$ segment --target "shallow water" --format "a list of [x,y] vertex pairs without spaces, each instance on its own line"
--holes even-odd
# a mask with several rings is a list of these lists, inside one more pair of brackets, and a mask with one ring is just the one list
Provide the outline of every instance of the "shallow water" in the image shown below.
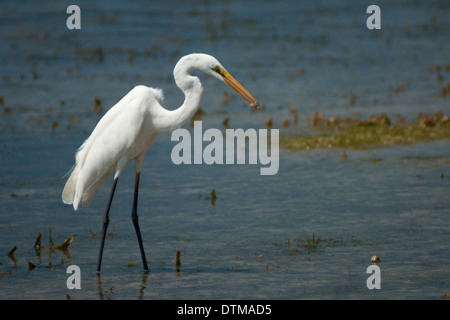
[[[73,154],[95,125],[101,115],[137,83],[163,88],[168,108],[176,108],[184,98],[172,82],[172,69],[178,58],[190,52],[211,52],[265,107],[265,112],[253,112],[225,86],[204,76],[203,127],[226,128],[221,124],[228,115],[230,128],[263,128],[269,114],[284,135],[293,129],[280,126],[283,119],[293,119],[288,110],[296,106],[301,120],[297,131],[307,131],[306,120],[314,110],[330,116],[363,116],[384,112],[414,120],[419,112],[450,111],[449,98],[441,95],[450,78],[449,59],[450,6],[439,1],[381,1],[382,30],[372,32],[365,27],[367,3],[317,1],[305,3],[272,1],[191,4],[177,1],[160,3],[78,2],[82,12],[82,30],[69,30],[65,27],[67,2],[2,1],[0,22],[1,99],[0,108],[0,211],[0,299],[91,299],[441,299],[449,293],[450,142],[446,141],[361,151],[346,151],[347,159],[340,157],[342,150],[299,152],[281,150],[279,173],[273,176],[260,176],[260,165],[173,165],[169,154],[176,143],[170,141],[170,134],[161,134],[147,155],[142,174],[139,204],[140,225],[151,273],[143,277],[139,251],[130,217],[135,173],[130,165],[119,180],[111,214],[100,279],[95,274],[103,213],[111,184],[110,180],[89,206],[76,212],[60,200],[65,174],[73,164]],[[369,290],[366,285],[371,256],[380,256],[381,290]],[[74,264],[81,268],[81,290],[67,289],[67,266]],[[54,244],[74,236],[69,252],[49,249],[50,231]],[[32,246],[41,232],[43,248],[38,255]],[[178,271],[174,263],[176,249],[181,251],[181,267]],[[16,245],[15,262],[6,255]],[[213,188],[218,193],[214,205],[209,197]],[[226,92],[231,99],[221,107]],[[36,266],[29,271],[28,261]],[[94,109],[96,97],[101,103]]]

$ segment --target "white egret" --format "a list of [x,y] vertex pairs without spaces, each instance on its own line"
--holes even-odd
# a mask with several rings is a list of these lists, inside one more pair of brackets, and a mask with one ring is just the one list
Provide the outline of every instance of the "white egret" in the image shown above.
[[163,94],[161,90],[140,85],[135,87],[106,113],[100,120],[89,137],[84,142],[76,153],[74,166],[62,193],[62,201],[66,204],[72,204],[75,211],[80,203],[84,206],[88,206],[96,192],[100,190],[108,177],[114,172],[114,179],[109,199],[103,221],[102,237],[97,268],[97,272],[100,272],[104,244],[106,232],[109,222],[109,212],[119,176],[130,161],[134,160],[135,168],[135,183],[133,205],[131,214],[139,245],[144,271],[148,273],[148,268],[138,222],[137,205],[140,173],[146,152],[153,144],[158,133],[172,131],[185,125],[198,110],[203,90],[202,85],[198,77],[191,75],[191,71],[198,70],[222,80],[241,95],[255,110],[260,105],[245,88],[237,82],[215,58],[206,54],[191,54],[181,58],[175,67],[173,72],[176,84],[183,92],[185,96],[184,102],[178,109],[168,110],[162,107],[160,103],[163,99]]

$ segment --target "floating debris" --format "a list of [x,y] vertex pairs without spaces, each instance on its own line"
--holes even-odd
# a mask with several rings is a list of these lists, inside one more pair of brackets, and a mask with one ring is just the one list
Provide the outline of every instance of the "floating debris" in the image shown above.
[[56,128],[57,128],[59,124],[58,125],[58,121],[53,121],[51,125],[51,128],[53,132]]
[[443,98],[445,98],[450,97],[450,82],[448,82],[446,86],[444,86],[441,90],[441,94]]
[[298,122],[298,109],[294,107],[290,109],[289,112],[289,113],[293,115],[294,119],[294,124],[296,125]]
[[227,116],[222,123],[228,130],[229,128],[229,124],[230,116]]
[[345,149],[343,152],[339,154],[339,159],[343,160],[345,161],[348,157],[347,153],[346,155]]
[[230,99],[228,93],[229,92],[224,92],[224,95],[222,101],[220,102],[220,106],[224,106],[228,104]]
[[380,261],[379,256],[378,258],[375,254],[371,259],[371,263],[377,265],[381,262]]
[[271,128],[273,125],[273,118],[274,117],[270,116],[266,119],[265,124],[265,125],[267,128]]
[[258,102],[254,102],[250,103],[251,108],[254,110],[262,110],[262,109],[259,104]]
[[35,264],[29,261],[27,261],[28,263],[28,271],[34,270],[33,269],[37,266]]
[[196,112],[191,119],[190,124],[191,128],[192,127],[194,126],[194,122],[197,121],[201,120],[202,118],[206,113],[202,108],[199,108]]
[[95,97],[94,100],[94,104],[93,109],[95,113],[99,116],[102,114],[103,110],[103,108],[101,106],[101,100],[97,97]]
[[10,115],[11,113],[11,108],[9,107],[4,107],[3,111],[3,115],[6,116]]

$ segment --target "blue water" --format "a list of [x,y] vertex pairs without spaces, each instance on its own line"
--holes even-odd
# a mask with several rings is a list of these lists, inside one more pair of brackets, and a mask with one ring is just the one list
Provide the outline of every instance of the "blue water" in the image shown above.
[[[103,215],[112,181],[108,181],[90,205],[75,212],[60,201],[66,174],[73,164],[75,152],[94,127],[101,115],[138,83],[163,88],[167,109],[177,108],[184,97],[172,80],[172,70],[179,57],[192,52],[211,53],[265,106],[265,112],[253,112],[231,89],[211,78],[202,77],[205,92],[202,104],[204,128],[226,129],[222,123],[228,115],[230,128],[265,128],[266,117],[273,116],[274,126],[286,135],[294,129],[281,127],[283,119],[293,119],[288,110],[298,108],[300,120],[297,132],[308,132],[307,120],[315,110],[326,115],[365,117],[373,113],[415,119],[419,112],[431,113],[438,109],[450,115],[449,97],[442,97],[442,89],[449,83],[450,45],[450,5],[440,1],[380,1],[382,30],[373,31],[366,29],[366,9],[372,2],[332,1],[291,1],[201,2],[197,4],[177,1],[126,3],[122,1],[94,2],[80,1],[82,30],[66,29],[66,7],[73,3],[58,1],[3,1],[0,5],[0,155],[0,299],[190,299],[441,299],[449,293],[450,142],[443,141],[362,151],[346,151],[346,161],[339,157],[343,150],[280,151],[280,168],[275,176],[260,176],[260,165],[174,165],[169,156],[174,145],[169,134],[160,134],[146,157],[142,173],[139,205],[140,225],[151,273],[143,277],[139,251],[130,216],[134,181],[133,166],[128,167],[120,178],[113,204],[103,260],[101,279],[95,274]],[[368,290],[366,270],[373,255],[380,257],[381,289]],[[67,289],[67,266],[74,264],[81,268],[81,290]],[[74,236],[68,252],[49,249],[50,233],[54,244]],[[41,232],[43,249],[36,253],[33,242]],[[176,249],[181,251],[181,267],[178,271],[174,263]],[[6,255],[16,245],[15,261]],[[217,200],[212,204],[211,190],[216,190]],[[221,102],[227,94],[230,100],[224,107]],[[96,97],[101,103],[94,112]]]

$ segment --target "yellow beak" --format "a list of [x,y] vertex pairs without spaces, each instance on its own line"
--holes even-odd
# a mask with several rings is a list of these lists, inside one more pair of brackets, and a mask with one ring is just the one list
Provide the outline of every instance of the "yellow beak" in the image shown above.
[[222,69],[221,75],[226,84],[227,84],[243,97],[243,98],[249,102],[251,107],[254,109],[259,110],[259,104],[257,100],[236,80],[226,71]]

